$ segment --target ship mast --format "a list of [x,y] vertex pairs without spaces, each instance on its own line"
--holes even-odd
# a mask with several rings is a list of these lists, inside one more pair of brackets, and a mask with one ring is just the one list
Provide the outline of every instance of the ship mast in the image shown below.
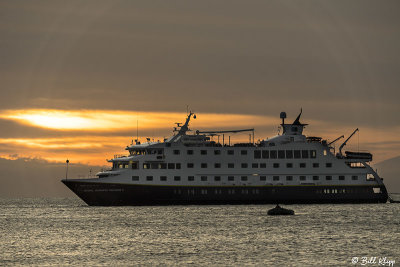
[[[190,113],[189,113],[185,123],[181,126],[180,124],[182,123],[176,123],[177,125],[177,127],[175,127],[175,130],[179,132],[170,140],[169,139],[169,143],[171,143],[173,142],[179,137],[186,134],[186,133],[189,129],[189,123],[192,115],[194,119],[196,119],[196,115],[192,112],[190,110]],[[177,129],[178,127],[179,129],[179,130]]]

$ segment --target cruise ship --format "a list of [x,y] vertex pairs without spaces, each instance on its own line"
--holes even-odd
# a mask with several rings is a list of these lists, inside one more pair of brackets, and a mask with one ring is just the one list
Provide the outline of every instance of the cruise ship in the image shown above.
[[[62,179],[63,183],[88,205],[101,206],[142,205],[245,204],[343,203],[385,203],[388,199],[388,194],[382,178],[367,164],[372,161],[372,154],[364,152],[341,151],[357,129],[342,143],[337,152],[334,146],[344,135],[332,141],[313,136],[306,136],[302,133],[306,125],[300,122],[302,111],[292,123],[285,123],[286,113],[281,111],[280,117],[282,121],[279,135],[254,142],[254,129],[246,129],[227,131],[191,131],[189,127],[190,119],[196,119],[194,112],[189,112],[184,123],[176,123],[173,135],[162,142],[151,142],[149,138],[144,144],[136,140],[126,147],[127,155],[117,155],[108,161],[112,167],[96,174],[96,178],[84,179]],[[240,132],[249,132],[249,142],[231,144],[229,135]]]

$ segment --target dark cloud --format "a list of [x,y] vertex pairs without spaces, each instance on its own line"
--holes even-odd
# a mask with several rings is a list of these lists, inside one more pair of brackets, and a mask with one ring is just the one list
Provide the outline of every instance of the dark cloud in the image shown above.
[[[400,57],[397,50],[400,45],[398,1],[354,1],[350,3],[344,1],[314,2],[285,1],[273,2],[255,1],[247,4],[241,1],[164,2],[124,1],[88,1],[39,3],[3,1],[1,57],[1,88],[8,96],[0,101],[4,107],[90,108],[177,111],[189,104],[202,111],[236,113],[275,114],[282,109],[297,111],[301,106],[307,108],[312,116],[343,121],[364,120],[362,115],[367,115],[370,121],[392,125],[396,117],[392,110],[398,110]],[[353,117],[348,114],[363,114]]]

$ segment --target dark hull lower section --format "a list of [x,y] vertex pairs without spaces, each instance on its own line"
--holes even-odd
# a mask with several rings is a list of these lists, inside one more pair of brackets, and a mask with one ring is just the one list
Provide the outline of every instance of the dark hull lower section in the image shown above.
[[238,186],[232,187],[226,186],[222,187],[208,186],[159,186],[115,184],[75,181],[73,180],[62,180],[62,182],[88,205],[99,206],[149,205],[197,205],[202,204],[206,205],[215,204],[309,204],[336,203],[386,203],[388,198],[387,192],[385,187],[369,186],[317,186],[313,185],[305,186]]

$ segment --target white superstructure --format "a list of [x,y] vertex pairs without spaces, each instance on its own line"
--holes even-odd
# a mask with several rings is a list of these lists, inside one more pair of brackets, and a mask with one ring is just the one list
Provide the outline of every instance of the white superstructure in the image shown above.
[[[303,134],[304,124],[300,123],[301,112],[292,124],[285,124],[286,113],[281,112],[283,134],[254,143],[254,129],[227,131],[214,131],[202,132],[198,131],[188,135],[190,119],[195,116],[191,111],[184,124],[177,127],[174,135],[162,142],[135,143],[125,147],[129,154],[125,156],[116,156],[110,160],[112,169],[98,173],[98,179],[82,180],[77,179],[72,181],[85,183],[90,188],[90,183],[101,184],[124,185],[120,189],[125,192],[131,186],[153,192],[155,200],[158,194],[164,193],[169,196],[161,199],[171,199],[169,195],[188,203],[197,203],[203,199],[218,203],[230,203],[235,200],[235,196],[247,203],[254,199],[256,203],[271,202],[274,198],[286,202],[314,203],[323,202],[384,202],[387,198],[386,189],[380,177],[367,163],[373,159],[370,153],[347,152],[343,155],[341,150],[352,135],[340,146],[339,153],[335,154],[332,144],[318,137],[307,137]],[[234,132],[249,131],[253,133],[253,141],[248,143],[230,144],[225,135]],[[211,140],[210,136],[221,135],[224,140],[220,143]],[[164,192],[170,190],[170,195]]]

